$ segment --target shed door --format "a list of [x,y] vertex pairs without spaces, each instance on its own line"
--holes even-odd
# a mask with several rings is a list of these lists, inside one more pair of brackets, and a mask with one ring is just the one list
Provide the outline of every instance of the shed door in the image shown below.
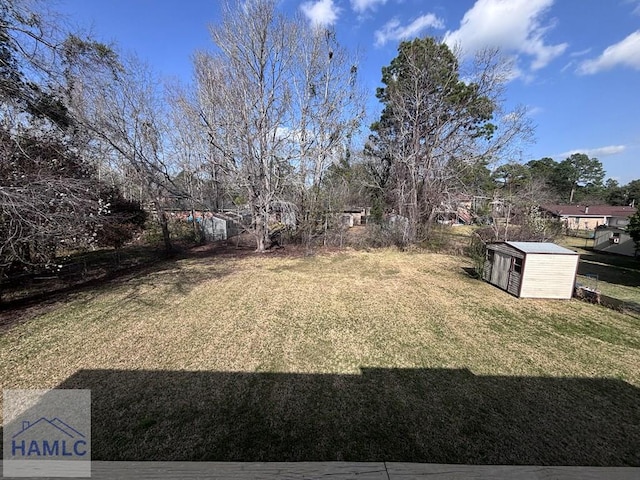
[[491,283],[498,286],[503,289],[506,290],[508,286],[509,274],[511,266],[511,257],[503,253],[495,251],[495,253],[493,266],[491,272]]

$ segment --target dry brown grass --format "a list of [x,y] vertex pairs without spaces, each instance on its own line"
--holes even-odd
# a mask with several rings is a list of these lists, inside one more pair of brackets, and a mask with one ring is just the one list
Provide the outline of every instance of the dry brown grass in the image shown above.
[[[379,449],[362,447],[362,435],[373,435],[365,418],[345,439],[338,433],[349,415],[341,409],[355,398],[336,400],[352,388],[364,401],[391,396],[398,401],[391,407],[362,408],[370,416],[397,415],[396,424],[411,416],[423,394],[414,397],[403,390],[405,384],[392,375],[386,384],[353,384],[364,369],[388,372],[468,372],[475,379],[495,379],[500,386],[519,379],[555,378],[616,379],[631,389],[622,407],[633,410],[640,382],[640,331],[637,319],[583,302],[518,299],[488,284],[470,278],[462,268],[471,266],[464,258],[425,253],[385,250],[368,252],[348,251],[294,258],[271,255],[178,260],[152,273],[78,296],[56,310],[17,326],[0,337],[0,377],[3,388],[81,387],[94,389],[94,436],[98,434],[96,459],[211,459],[268,460],[373,459],[385,456],[402,460],[528,463],[581,462],[584,442],[556,460],[549,446],[530,450],[532,456],[500,450],[504,455],[463,451],[462,444],[440,446],[444,453],[435,455],[424,438],[406,449],[394,440],[371,440]],[[301,428],[296,422],[308,417],[329,435],[319,445],[296,451],[291,439],[276,441],[264,432],[254,433],[239,445],[229,444],[228,417],[237,418],[244,431],[253,432],[251,425],[264,423],[272,429]],[[213,419],[205,428],[225,431],[228,450],[203,445],[201,440],[188,440],[183,428],[201,433],[193,418],[213,418],[215,407],[191,404],[219,390],[211,400],[228,406],[226,421]],[[158,426],[157,439],[169,433],[185,447],[171,451],[145,436]],[[481,386],[451,393],[456,398],[446,405],[483,403],[474,397]],[[638,459],[615,452],[618,457],[603,453],[594,464],[630,464]],[[180,380],[170,377],[141,380],[148,371],[186,374]],[[479,445],[497,440],[476,424],[468,435],[480,434]],[[499,386],[511,408],[527,401]],[[324,399],[317,416],[308,411],[310,398]],[[492,412],[486,423],[508,420],[501,409]],[[128,410],[121,424],[112,418],[114,408]],[[622,445],[638,439],[636,429],[627,430]],[[260,438],[279,447],[251,449]],[[462,430],[469,427],[470,416],[455,417]],[[237,407],[237,397],[254,398],[250,406]],[[544,406],[554,389],[546,387],[539,401]],[[176,408],[174,420],[157,420]],[[454,415],[436,408],[431,417]],[[407,385],[420,385],[428,381],[412,379]],[[340,455],[331,448],[342,439]],[[282,374],[273,386],[270,374]],[[323,396],[334,389],[338,391],[329,400]],[[119,428],[133,430],[120,438]],[[368,418],[368,422],[384,422],[384,418]],[[569,395],[559,386],[556,395]],[[395,445],[391,452],[379,445]],[[296,442],[306,435],[302,429]]]

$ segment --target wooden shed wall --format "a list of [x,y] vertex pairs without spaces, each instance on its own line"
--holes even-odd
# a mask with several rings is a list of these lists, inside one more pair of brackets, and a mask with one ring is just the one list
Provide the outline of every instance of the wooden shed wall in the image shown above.
[[579,256],[575,255],[547,254],[533,254],[529,253],[526,257],[523,273],[520,297],[527,298],[553,298],[570,299],[573,294],[574,285]]
[[[506,284],[506,291],[516,296],[519,294],[521,278],[521,274],[513,270],[512,265],[509,265],[507,273],[508,277]],[[488,244],[487,249],[512,258],[518,258],[522,259],[525,257],[524,253],[506,244]],[[494,253],[494,263],[485,260],[483,279],[494,285],[502,288],[504,287],[495,281],[496,276],[493,268],[501,268],[494,264],[496,257]]]
[[509,277],[507,291],[515,296],[519,296],[519,291],[522,278],[520,273],[511,270]]

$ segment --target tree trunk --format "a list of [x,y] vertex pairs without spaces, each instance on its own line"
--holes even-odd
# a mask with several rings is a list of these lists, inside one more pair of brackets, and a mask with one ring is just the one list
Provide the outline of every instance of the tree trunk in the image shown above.
[[165,253],[169,254],[173,252],[173,248],[170,237],[170,233],[168,223],[168,219],[165,211],[161,206],[159,202],[155,202],[155,206],[156,208],[158,221],[160,225],[162,233],[165,250]]
[[267,215],[264,208],[257,208],[255,214],[254,212],[255,224],[256,248],[256,252],[264,253],[270,246],[270,241],[268,228],[267,221]]
[[505,228],[504,240],[505,242],[509,240],[509,229],[511,210],[511,203],[509,203],[506,217]]
[[[194,241],[198,244],[204,243],[204,236],[202,231],[196,220],[196,215],[195,208],[192,203],[191,212],[192,224],[194,237]],[[203,211],[203,220],[202,218],[203,223],[202,228],[204,228],[204,222],[205,220]]]
[[428,238],[431,236],[436,218],[437,210],[436,206],[431,205],[427,208],[429,208],[429,214],[425,223],[422,227],[424,230],[424,238]]
[[418,232],[418,227],[420,219],[418,204],[418,194],[414,169],[410,169],[410,180],[411,182],[409,196],[410,194],[410,204],[408,210],[409,227],[405,241],[408,243],[413,243],[416,241]]
[[164,244],[166,253],[170,253],[173,252],[173,247],[170,238],[170,234],[168,226],[168,222],[165,211],[162,211],[161,216],[161,226]]

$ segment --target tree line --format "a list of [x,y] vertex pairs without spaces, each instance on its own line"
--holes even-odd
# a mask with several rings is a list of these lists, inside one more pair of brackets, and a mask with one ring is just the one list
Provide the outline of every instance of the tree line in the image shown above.
[[46,10],[46,3],[7,0],[0,7],[0,268],[27,268],[53,264],[58,252],[107,245],[118,248],[151,220],[159,226],[167,252],[173,249],[170,220],[171,210],[237,212],[240,225],[254,237],[257,252],[270,248],[274,231],[286,223],[293,240],[309,245],[326,241],[339,223],[338,214],[350,206],[371,206],[373,220],[383,225],[391,214],[401,219],[403,242],[414,242],[428,237],[443,202],[460,193],[482,195],[531,193],[574,202],[599,195],[608,201],[626,203],[636,198],[637,185],[620,186],[609,180],[603,185],[604,174],[600,162],[577,153],[559,164],[550,158],[492,168],[512,157],[531,139],[533,129],[523,108],[505,111],[505,87],[510,77],[510,65],[496,50],[481,51],[472,61],[461,63],[457,53],[438,40],[428,37],[400,43],[397,56],[382,72],[382,86],[375,93],[383,108],[380,117],[367,130],[365,106],[367,93],[361,86],[357,57],[339,44],[334,30],[309,26],[302,18],[284,16],[275,0],[253,0],[224,3],[219,23],[210,26],[211,48],[193,54],[193,79],[187,83],[163,80],[142,60],[77,32],[65,31]]
[[508,195],[535,191],[539,202],[556,203],[583,203],[621,205],[636,204],[640,198],[640,180],[634,180],[625,185],[621,185],[615,180],[610,178],[605,181],[605,173],[602,163],[596,158],[591,158],[583,153],[574,153],[560,162],[548,157],[523,163],[507,163],[491,171],[485,168],[478,171],[473,188],[488,191],[501,191]]

